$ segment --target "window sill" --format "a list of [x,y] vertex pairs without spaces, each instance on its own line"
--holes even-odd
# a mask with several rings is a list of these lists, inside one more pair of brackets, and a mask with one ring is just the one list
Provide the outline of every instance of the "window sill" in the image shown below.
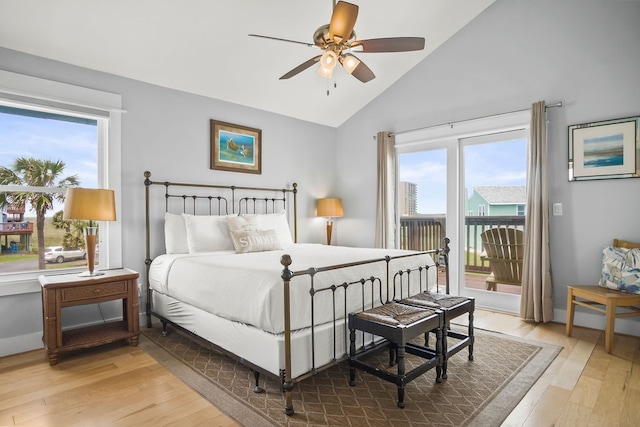
[[9,273],[0,276],[0,297],[7,296],[34,293],[41,293],[41,287],[38,278],[41,275],[64,274],[79,274],[87,268],[78,268],[60,269],[44,271],[40,270],[26,273],[26,272],[17,273],[13,274]]

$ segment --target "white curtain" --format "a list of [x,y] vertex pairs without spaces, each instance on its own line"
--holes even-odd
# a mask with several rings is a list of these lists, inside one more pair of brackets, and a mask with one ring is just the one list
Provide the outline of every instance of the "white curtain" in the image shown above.
[[549,322],[553,320],[552,284],[550,266],[549,233],[548,168],[545,101],[540,101],[532,104],[530,133],[531,133],[528,156],[527,171],[528,180],[527,185],[527,200],[525,234],[524,240],[525,244],[523,266],[522,291],[520,317],[525,320],[539,322]]
[[395,248],[395,177],[396,173],[395,168],[395,157],[394,150],[395,138],[390,132],[386,131],[377,133],[377,196],[376,213],[375,236],[375,247],[380,248]]

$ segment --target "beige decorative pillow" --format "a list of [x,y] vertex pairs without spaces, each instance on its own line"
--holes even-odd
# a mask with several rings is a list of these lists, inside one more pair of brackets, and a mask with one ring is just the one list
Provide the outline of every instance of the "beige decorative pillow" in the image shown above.
[[227,216],[226,218],[228,227],[230,231],[252,230],[256,230],[260,229],[260,218],[256,216],[239,216]]
[[271,229],[267,230],[242,230],[230,231],[231,238],[236,251],[236,253],[242,253],[268,251],[282,249],[282,247],[278,235],[275,230]]

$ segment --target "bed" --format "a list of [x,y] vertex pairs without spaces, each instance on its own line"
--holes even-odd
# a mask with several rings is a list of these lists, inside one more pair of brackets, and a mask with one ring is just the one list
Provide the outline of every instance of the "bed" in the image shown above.
[[[383,249],[341,247],[297,242],[297,184],[285,189],[180,183],[151,180],[151,172],[145,174],[146,258],[146,304],[147,326],[151,327],[152,316],[160,320],[165,334],[169,324],[191,334],[202,342],[242,362],[255,373],[254,391],[261,392],[260,373],[280,378],[285,399],[285,414],[293,414],[292,390],[296,383],[348,357],[347,315],[392,300],[414,295],[437,286],[439,269],[446,268],[448,246],[424,252]],[[361,348],[375,346],[379,338],[363,335],[357,340]],[[164,188],[162,192],[153,192],[155,188]]]

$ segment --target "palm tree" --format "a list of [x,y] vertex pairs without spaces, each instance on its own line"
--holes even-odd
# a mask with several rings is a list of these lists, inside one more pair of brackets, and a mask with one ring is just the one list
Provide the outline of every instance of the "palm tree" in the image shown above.
[[65,229],[66,232],[63,237],[62,244],[64,248],[85,248],[84,228],[89,227],[89,221],[79,220],[64,220],[64,211],[57,211],[52,218],[52,225],[57,229]]
[[[0,167],[0,185],[18,185],[34,187],[75,187],[80,184],[76,175],[60,178],[66,165],[61,161],[42,160],[31,157],[27,158],[21,157],[15,160],[11,168],[5,167]],[[14,191],[0,193],[0,206],[12,205],[23,208],[28,202],[36,213],[36,217],[39,263],[39,269],[45,269],[44,250],[44,231],[45,215],[48,210],[53,209],[53,200],[64,201],[64,195],[59,193],[51,193],[27,191],[22,192]]]

